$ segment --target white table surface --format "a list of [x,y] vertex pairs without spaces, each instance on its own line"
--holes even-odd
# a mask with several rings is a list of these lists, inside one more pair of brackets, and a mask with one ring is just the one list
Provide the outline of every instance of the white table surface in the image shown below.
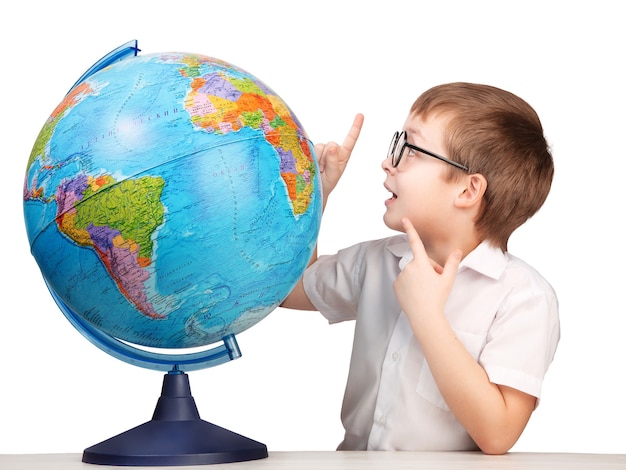
[[[626,454],[540,453],[511,453],[499,456],[490,456],[477,452],[269,452],[269,458],[242,462],[196,466],[170,467],[117,467],[132,469],[159,469],[250,470],[261,469],[284,470],[290,469],[309,470],[357,470],[379,469],[384,470],[443,469],[472,470],[497,469],[501,470],[512,469],[518,470],[531,469],[570,470],[587,469],[592,470],[617,469],[626,470]],[[113,467],[81,463],[82,454],[0,454],[0,470],[45,470],[104,469]]]

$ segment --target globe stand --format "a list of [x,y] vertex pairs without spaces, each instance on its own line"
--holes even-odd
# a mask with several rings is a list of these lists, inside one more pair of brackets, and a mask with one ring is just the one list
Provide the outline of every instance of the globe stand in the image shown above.
[[88,448],[83,451],[83,462],[96,464],[128,466],[175,466],[223,463],[261,459],[269,456],[265,445],[200,419],[196,404],[192,396],[188,376],[178,367],[183,367],[187,370],[196,370],[214,366],[233,360],[242,356],[234,334],[223,337],[223,344],[210,350],[188,354],[163,354],[140,350],[102,332],[74,313],[50,287],[46,281],[52,297],[71,324],[91,342],[112,356],[133,365],[156,370],[170,370],[164,377],[161,395],[157,403],[152,420]]
[[205,421],[201,419],[191,392],[188,375],[181,371],[175,369],[164,375],[161,397],[158,400],[152,419],[147,422],[84,450],[82,461],[88,463],[95,464],[129,466],[174,466],[224,463],[262,459],[268,456],[266,445]]

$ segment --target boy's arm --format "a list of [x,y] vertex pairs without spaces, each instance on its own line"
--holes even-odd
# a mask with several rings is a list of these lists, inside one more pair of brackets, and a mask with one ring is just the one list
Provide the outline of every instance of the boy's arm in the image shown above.
[[429,258],[419,237],[410,221],[406,219],[402,221],[414,256],[394,282],[394,290],[401,306],[408,318],[413,331],[423,350],[430,369],[441,393],[450,409],[482,451],[488,454],[504,454],[515,444],[525,427],[535,407],[536,398],[518,390],[492,383],[483,368],[476,362],[456,336],[444,314],[444,307],[455,279],[461,257],[460,250],[455,250],[449,257],[444,267],[439,266]]
[[[319,144],[315,145],[315,152],[318,159],[318,163],[322,185],[323,203],[323,208],[325,208],[329,195],[333,191],[346,168],[352,152],[358,139],[364,120],[364,116],[359,113],[356,116],[346,138],[341,145],[334,142],[330,142],[326,144]],[[298,283],[287,297],[281,304],[281,307],[303,310],[317,310],[310,301],[304,290],[302,277]],[[317,247],[316,247],[309,263],[309,266],[317,260]]]
[[[311,302],[306,294],[303,284],[303,275],[296,285],[285,299],[280,305],[281,307],[299,310],[317,310]],[[309,263],[309,266],[317,260],[317,249],[316,247]]]

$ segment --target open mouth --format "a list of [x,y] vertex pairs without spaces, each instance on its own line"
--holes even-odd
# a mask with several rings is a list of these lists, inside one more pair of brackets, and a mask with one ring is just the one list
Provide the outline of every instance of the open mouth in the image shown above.
[[385,189],[391,193],[390,197],[385,201],[388,203],[389,203],[397,199],[397,194],[392,191],[385,185]]

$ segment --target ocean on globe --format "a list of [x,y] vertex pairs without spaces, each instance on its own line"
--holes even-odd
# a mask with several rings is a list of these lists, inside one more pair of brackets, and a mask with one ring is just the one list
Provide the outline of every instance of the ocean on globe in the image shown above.
[[50,115],[37,138],[28,161],[24,186],[24,212],[26,229],[32,253],[52,294],[72,313],[98,331],[132,345],[160,348],[192,348],[208,345],[248,329],[271,313],[294,287],[309,261],[319,233],[322,201],[318,169],[311,141],[293,112],[276,93],[253,75],[227,62],[199,54],[171,52],[135,56],[112,63],[78,82]]

